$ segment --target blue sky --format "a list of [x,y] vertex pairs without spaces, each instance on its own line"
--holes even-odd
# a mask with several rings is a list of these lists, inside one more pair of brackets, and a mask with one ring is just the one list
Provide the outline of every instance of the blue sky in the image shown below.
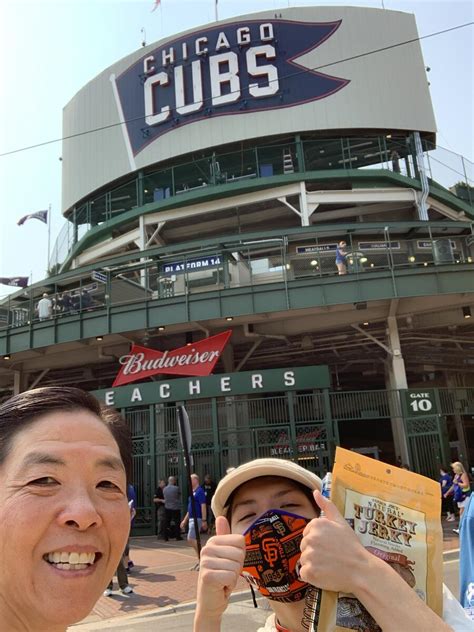
[[[214,20],[214,0],[162,0],[160,8],[152,12],[154,1],[82,0],[0,0],[0,121],[0,153],[60,138],[62,126],[62,108],[83,85],[112,63],[140,47],[143,36],[141,29],[145,29],[147,43]],[[47,255],[47,227],[34,219],[20,227],[16,227],[17,220],[26,213],[52,207],[52,244],[64,221],[60,212],[61,186],[61,142],[0,157],[0,276],[33,275],[34,283],[44,277]],[[474,30],[473,26],[426,40],[422,44],[425,62],[431,69],[428,77],[438,129],[438,144],[473,161],[474,157],[473,95],[474,91]],[[415,13],[420,36],[474,20],[474,3],[470,0],[407,1],[383,0],[385,8]],[[300,6],[354,5],[382,8],[382,0],[310,2],[306,0],[219,0],[219,15],[221,19],[260,10]],[[0,296],[10,293],[8,286],[0,286]]]

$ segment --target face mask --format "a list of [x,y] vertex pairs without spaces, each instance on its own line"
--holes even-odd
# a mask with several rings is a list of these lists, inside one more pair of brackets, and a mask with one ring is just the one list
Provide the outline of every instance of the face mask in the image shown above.
[[245,532],[246,555],[243,567],[242,576],[266,598],[281,602],[294,602],[299,601],[304,597],[309,585],[299,578],[300,558],[301,554],[300,547],[303,531],[310,520],[300,516],[280,510],[271,509],[257,519]]

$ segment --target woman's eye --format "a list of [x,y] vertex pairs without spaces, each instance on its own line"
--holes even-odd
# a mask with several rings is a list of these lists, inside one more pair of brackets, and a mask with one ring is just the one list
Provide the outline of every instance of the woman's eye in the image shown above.
[[53,478],[51,477],[42,477],[29,482],[29,485],[40,486],[52,486],[59,483]]
[[105,480],[98,483],[98,487],[108,489],[113,491],[117,491],[121,492],[121,489],[114,483],[110,481]]

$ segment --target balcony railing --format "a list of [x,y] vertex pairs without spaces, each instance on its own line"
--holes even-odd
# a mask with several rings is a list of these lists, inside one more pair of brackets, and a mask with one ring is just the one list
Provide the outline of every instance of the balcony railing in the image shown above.
[[[176,297],[215,291],[308,279],[319,280],[337,275],[335,252],[337,243],[344,238],[347,243],[347,281],[364,277],[378,271],[395,272],[402,269],[422,269],[435,266],[454,266],[474,263],[474,237],[471,223],[411,222],[403,224],[371,224],[292,229],[280,234],[276,231],[242,237],[239,241],[232,237],[210,240],[204,247],[196,243],[186,249],[181,246],[152,249],[106,262],[94,270],[90,266],[82,271],[76,270],[51,280],[49,284],[30,288],[0,300],[0,328],[22,327],[43,320],[60,319],[100,309],[148,301],[164,301]],[[41,315],[37,307],[46,286],[51,304],[49,313]],[[416,235],[408,239],[402,233],[408,231]],[[462,230],[464,234],[449,234],[450,230]]]
[[[199,192],[209,192],[217,186],[234,184],[249,181],[261,181],[270,177],[290,175],[295,173],[333,171],[348,169],[385,169],[412,179],[418,180],[418,172],[413,156],[410,138],[387,136],[306,140],[297,139],[283,143],[258,146],[220,153],[216,152],[177,164],[146,173],[140,172],[119,186],[91,197],[70,211],[68,219],[61,229],[53,247],[48,268],[54,273],[66,259],[73,245],[83,237],[91,228],[148,203],[165,204],[173,198]],[[474,164],[461,156],[441,148],[434,148],[425,140],[424,145],[427,171],[430,178],[450,190],[463,201],[474,206]]]

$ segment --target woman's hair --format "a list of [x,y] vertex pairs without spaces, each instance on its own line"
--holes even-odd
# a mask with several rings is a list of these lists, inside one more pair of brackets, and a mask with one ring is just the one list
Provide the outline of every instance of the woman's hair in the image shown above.
[[49,386],[26,391],[16,395],[0,405],[0,466],[8,456],[14,438],[17,434],[47,414],[57,412],[88,411],[106,425],[118,446],[128,480],[131,474],[132,452],[130,433],[123,419],[117,411],[105,407],[91,394],[78,388],[59,386]]
[[462,463],[458,461],[456,462],[451,463],[451,467],[454,469],[455,468],[459,469],[460,473],[466,473],[466,471]]
[[[314,500],[313,491],[308,487],[297,481],[291,479],[278,476],[263,476],[252,479],[252,482],[258,480],[264,481],[265,480],[280,480],[289,481],[293,486],[304,494],[315,508],[318,518],[320,514],[320,509]],[[228,508],[226,517],[230,525],[231,524],[232,518],[233,505],[236,494],[245,483],[236,488],[229,497],[225,505]]]

